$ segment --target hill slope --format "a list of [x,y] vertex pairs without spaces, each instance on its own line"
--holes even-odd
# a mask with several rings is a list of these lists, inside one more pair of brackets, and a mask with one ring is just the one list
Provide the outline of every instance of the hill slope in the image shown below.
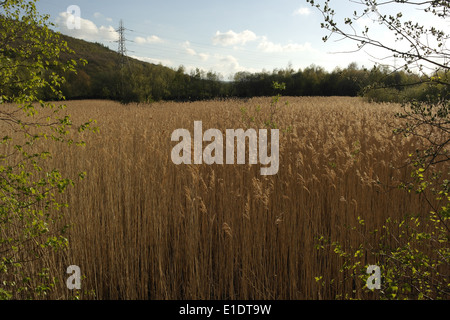
[[[184,78],[185,81],[189,81],[189,76],[163,66],[144,62],[128,57],[128,63],[124,71],[123,78],[119,65],[119,55],[118,53],[99,43],[93,43],[63,35],[63,39],[68,43],[69,47],[75,51],[74,55],[62,57],[65,59],[85,59],[88,63],[85,65],[79,64],[77,70],[77,74],[68,74],[66,83],[63,87],[63,91],[67,99],[75,99],[96,98],[122,100],[147,100],[167,98],[167,91],[165,90],[168,85],[167,81],[171,82],[177,78]],[[122,78],[126,79],[122,88],[121,82]]]

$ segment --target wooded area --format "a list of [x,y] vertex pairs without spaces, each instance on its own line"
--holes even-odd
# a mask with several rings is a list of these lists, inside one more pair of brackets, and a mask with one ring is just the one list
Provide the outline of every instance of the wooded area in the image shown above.
[[[63,36],[75,53],[71,58],[76,60],[82,57],[88,61],[86,65],[79,65],[77,74],[71,73],[66,76],[67,80],[62,88],[66,99],[109,99],[126,102],[148,102],[164,100],[189,101],[233,97],[244,98],[274,95],[274,90],[272,85],[274,81],[287,84],[283,95],[291,96],[353,96],[364,95],[372,101],[391,101],[400,102],[405,99],[414,98],[423,101],[431,96],[436,97],[448,94],[446,86],[430,86],[421,82],[421,75],[400,70],[394,71],[388,67],[379,66],[368,69],[353,62],[343,69],[337,68],[330,72],[319,66],[312,65],[301,70],[295,70],[290,66],[283,68],[257,73],[237,72],[231,80],[223,79],[223,76],[212,71],[207,72],[199,69],[189,72],[182,66],[175,69],[140,61],[129,57],[128,62],[122,70],[120,66],[118,53],[98,43],[91,43],[66,36]],[[51,92],[43,92],[44,99],[53,99]]]

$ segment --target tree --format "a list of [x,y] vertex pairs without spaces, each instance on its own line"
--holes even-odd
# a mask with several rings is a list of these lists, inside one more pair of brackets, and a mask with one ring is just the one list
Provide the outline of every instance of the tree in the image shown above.
[[[426,75],[425,70],[430,67],[449,71],[450,51],[445,45],[450,36],[444,31],[432,26],[426,26],[419,21],[405,20],[401,11],[394,14],[395,10],[404,10],[408,7],[414,6],[414,8],[432,16],[434,22],[440,20],[444,22],[450,14],[450,3],[446,0],[417,1],[409,0],[395,0],[378,2],[377,0],[354,0],[349,1],[360,6],[361,10],[354,10],[353,17],[346,17],[341,24],[335,18],[336,12],[330,5],[331,0],[325,0],[323,4],[316,4],[316,0],[305,0],[314,6],[322,13],[324,21],[320,26],[329,31],[329,35],[323,37],[323,41],[327,41],[335,34],[354,41],[357,46],[356,50],[359,51],[367,47],[381,48],[391,53],[393,58],[404,60],[399,69],[403,68],[409,70],[416,68]],[[372,27],[366,26],[361,30],[354,26],[354,22],[366,18],[388,30],[395,36],[396,45],[386,43],[385,39],[375,38],[370,32]],[[439,81],[449,85],[448,79]],[[385,15],[384,10],[391,12]],[[406,47],[402,43],[407,43]]]
[[73,184],[73,180],[63,176],[57,169],[52,168],[48,161],[51,157],[50,148],[58,143],[83,145],[83,141],[77,140],[71,128],[79,132],[92,128],[93,120],[77,125],[73,123],[69,116],[62,113],[65,106],[45,102],[42,98],[42,92],[49,92],[59,100],[64,99],[60,86],[65,80],[63,75],[69,72],[74,72],[77,62],[73,60],[61,61],[62,54],[72,54],[66,43],[60,39],[60,35],[50,30],[51,24],[48,16],[39,14],[36,9],[35,0],[7,0],[0,3],[0,143],[0,299],[38,298],[47,295],[55,284],[44,262],[41,270],[34,270],[30,266],[30,261],[41,261],[50,251],[67,247],[66,226],[60,223],[65,204],[57,202],[57,194],[65,191],[67,187]]
[[[383,261],[383,270],[385,283],[382,292],[382,298],[448,299],[450,295],[449,275],[450,253],[449,243],[450,193],[449,175],[450,145],[449,97],[450,91],[450,50],[447,45],[450,35],[434,26],[440,21],[446,21],[450,15],[450,2],[446,0],[417,1],[411,0],[350,0],[357,8],[351,17],[346,17],[340,22],[336,19],[337,13],[331,6],[331,0],[324,0],[320,4],[313,0],[305,0],[318,9],[324,18],[320,26],[330,32],[322,40],[327,41],[334,35],[356,42],[356,52],[368,48],[379,48],[384,50],[388,56],[379,57],[380,61],[386,61],[389,57],[396,62],[400,61],[400,67],[394,66],[394,72],[402,69],[408,73],[418,73],[417,82],[405,84],[401,86],[417,86],[421,89],[425,89],[425,95],[420,99],[409,97],[402,104],[403,111],[396,115],[404,125],[394,129],[396,133],[417,138],[421,144],[414,153],[410,154],[409,163],[411,170],[411,179],[401,183],[400,187],[420,195],[430,206],[430,215],[405,218],[400,221],[387,221],[380,240],[396,238],[397,247],[371,243],[372,253],[379,261]],[[340,244],[334,243],[337,252],[346,259],[344,271],[352,273],[361,262],[350,261],[352,257],[359,258],[363,248],[367,248],[367,244],[361,246],[357,252],[350,254],[342,249]],[[405,18],[403,12],[412,7],[420,11],[425,15],[433,18],[433,26],[425,26],[424,20],[416,21]],[[385,29],[394,37],[396,43],[389,43],[383,38],[377,38],[370,30],[377,25]],[[359,30],[354,21],[369,19],[374,23]],[[373,86],[380,88],[389,87],[378,83]],[[395,78],[395,82],[404,82]]]

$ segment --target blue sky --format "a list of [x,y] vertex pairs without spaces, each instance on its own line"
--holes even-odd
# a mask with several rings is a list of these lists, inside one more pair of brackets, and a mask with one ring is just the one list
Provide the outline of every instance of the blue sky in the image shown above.
[[[159,63],[175,69],[182,65],[189,71],[195,68],[221,73],[225,79],[239,71],[257,72],[285,68],[290,64],[296,70],[315,64],[330,71],[337,67],[346,67],[351,62],[357,62],[359,66],[371,67],[374,63],[372,57],[375,52],[335,53],[355,49],[355,44],[347,41],[331,41],[324,43],[321,38],[328,33],[320,27],[322,15],[304,0],[280,0],[274,1],[258,0],[178,0],[156,1],[130,0],[126,1],[108,0],[39,0],[38,5],[39,12],[50,14],[51,20],[58,25],[57,30],[78,38],[102,43],[116,51],[117,29],[121,18],[128,30],[126,31],[128,55],[148,62]],[[71,5],[79,6],[81,14],[81,29],[67,29],[67,8]],[[346,0],[335,1],[337,11],[341,13],[340,18],[351,16],[352,11],[361,7]],[[365,23],[371,24],[370,19],[365,19]],[[385,39],[383,33],[377,35]]]

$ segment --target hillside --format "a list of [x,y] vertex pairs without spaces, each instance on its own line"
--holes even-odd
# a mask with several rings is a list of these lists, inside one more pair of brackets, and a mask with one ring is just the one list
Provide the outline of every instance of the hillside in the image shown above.
[[[289,96],[353,96],[364,95],[374,101],[391,101],[400,102],[404,99],[426,100],[430,96],[448,96],[448,89],[444,86],[436,87],[433,92],[424,84],[417,86],[411,85],[422,82],[419,75],[400,71],[392,71],[385,67],[361,68],[351,62],[346,69],[335,69],[331,73],[319,66],[312,65],[301,70],[285,69],[276,69],[271,72],[250,73],[246,72],[239,72],[234,75],[233,81],[226,82],[221,80],[221,76],[212,71],[208,72],[197,69],[187,74],[182,65],[176,70],[166,67],[129,58],[125,68],[120,69],[118,53],[99,43],[93,43],[63,35],[70,48],[74,50],[76,54],[62,57],[64,59],[84,59],[89,62],[85,65],[78,65],[77,74],[66,74],[67,81],[62,88],[67,99],[108,99],[126,102],[147,102],[163,100],[190,101],[231,97],[245,98],[274,95],[273,82],[285,83],[286,87],[282,94]],[[369,85],[376,89],[367,91]],[[44,98],[51,99],[51,95]]]
[[[118,53],[101,44],[89,42],[64,35],[63,38],[67,42],[70,48],[75,51],[75,55],[62,57],[76,60],[85,59],[88,63],[85,65],[79,64],[77,74],[71,74],[67,75],[67,81],[63,88],[63,92],[68,99],[77,99],[96,98],[121,100],[121,96],[120,92],[122,79],[119,66],[119,57]],[[189,76],[180,74],[170,68],[141,61],[128,57],[128,64],[124,71],[126,80],[124,90],[126,94],[125,99],[132,100],[149,100],[166,98],[165,89],[168,80],[171,81],[178,77],[184,77],[186,81],[189,81]],[[146,94],[139,92],[145,90]],[[144,86],[145,81],[148,81],[146,86]]]

